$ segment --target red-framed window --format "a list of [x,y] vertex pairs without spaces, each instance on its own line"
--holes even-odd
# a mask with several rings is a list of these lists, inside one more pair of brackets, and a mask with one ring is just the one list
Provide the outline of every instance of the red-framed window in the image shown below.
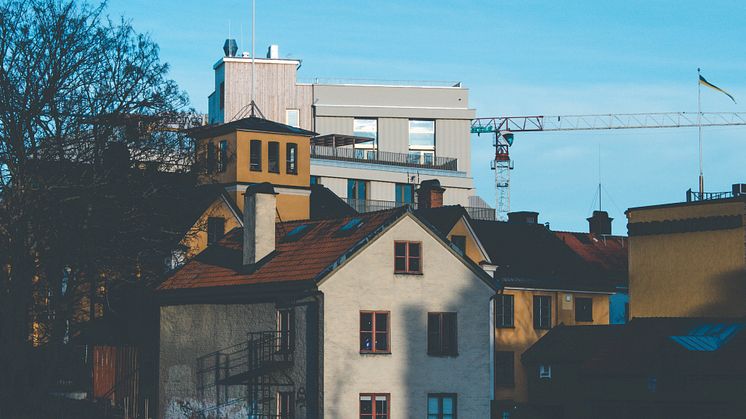
[[359,396],[359,405],[360,419],[390,419],[390,393],[361,393]]
[[402,241],[395,241],[394,245],[395,249],[395,273],[418,274],[422,273],[422,242]]
[[386,311],[360,311],[360,353],[390,353],[390,313]]

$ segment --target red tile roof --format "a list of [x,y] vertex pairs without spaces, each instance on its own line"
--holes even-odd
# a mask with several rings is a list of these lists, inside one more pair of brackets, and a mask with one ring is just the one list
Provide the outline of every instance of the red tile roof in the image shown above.
[[628,269],[628,242],[625,236],[598,235],[590,233],[568,232],[556,231],[555,235],[563,241],[568,247],[585,261],[601,270],[626,281]]
[[[393,209],[329,220],[296,221],[276,224],[276,250],[259,263],[258,267],[252,271],[242,265],[243,228],[233,229],[217,243],[209,247],[164,281],[158,289],[163,291],[170,290],[287,282],[313,281],[319,279],[343,256],[356,249],[367,238],[379,232],[406,212],[406,208]],[[295,228],[304,224],[308,226],[306,231],[296,241],[286,240],[287,234]],[[357,218],[363,222],[357,227],[340,234],[340,229],[351,220]]]

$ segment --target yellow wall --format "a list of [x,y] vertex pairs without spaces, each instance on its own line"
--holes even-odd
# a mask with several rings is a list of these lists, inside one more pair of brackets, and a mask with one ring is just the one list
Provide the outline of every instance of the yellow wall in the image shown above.
[[466,247],[465,252],[466,256],[476,263],[480,263],[486,259],[486,255],[483,255],[478,246],[477,242],[474,237],[470,232],[463,218],[462,217],[454,226],[449,233],[449,240],[454,235],[466,236]]
[[[503,294],[514,295],[514,328],[495,328],[495,351],[514,351],[515,383],[514,387],[495,387],[495,400],[512,400],[516,402],[527,402],[527,377],[520,358],[522,354],[549,330],[535,330],[533,323],[533,297],[541,295],[552,297],[552,327],[562,323],[566,325],[574,325],[609,324],[609,296],[604,294],[593,294],[571,293],[552,291],[538,291],[519,289],[505,289]],[[575,301],[576,297],[593,298],[593,322],[575,322]],[[571,296],[571,302],[565,302],[565,294]]]
[[[746,316],[746,261],[745,232],[743,227],[725,230],[691,232],[637,236],[631,236],[629,249],[630,317],[713,316]],[[744,216],[744,203],[739,201],[709,203],[705,201],[680,206],[629,210],[627,215],[629,223],[687,219],[712,216],[735,215]]]
[[[310,138],[306,136],[246,131],[238,131],[226,135],[200,140],[200,159],[206,160],[207,156],[206,151],[208,143],[212,143],[216,150],[216,162],[219,154],[217,150],[220,141],[227,141],[228,162],[225,171],[217,173],[205,174],[200,177],[200,183],[219,183],[227,185],[242,185],[253,183],[269,182],[275,185],[276,189],[287,188],[285,193],[281,189],[277,198],[278,213],[281,219],[285,221],[308,219],[310,215]],[[262,140],[262,160],[261,171],[250,171],[250,144],[251,140]],[[271,140],[279,143],[279,173],[269,173],[268,150],[268,144]],[[286,170],[286,151],[288,142],[297,144],[297,174],[289,174]],[[243,191],[240,186],[238,191],[232,190],[231,194],[239,208],[243,209]]]
[[211,217],[219,217],[225,219],[225,233],[239,226],[240,225],[233,212],[222,198],[218,198],[214,203],[210,205],[188,232],[182,240],[181,244],[187,247],[187,257],[190,258],[204,250],[207,246],[207,220]]

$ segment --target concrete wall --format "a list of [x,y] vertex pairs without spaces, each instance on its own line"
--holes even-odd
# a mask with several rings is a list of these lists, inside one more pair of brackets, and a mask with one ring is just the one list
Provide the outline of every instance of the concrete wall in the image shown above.
[[[450,252],[410,217],[406,217],[340,268],[338,272],[319,285],[324,297],[324,417],[328,419],[346,419],[358,416],[359,394],[373,392],[390,393],[391,418],[426,418],[427,393],[458,393],[458,417],[469,418],[489,418],[490,394],[490,297],[494,292]],[[458,312],[458,355],[454,357],[432,357],[427,355],[427,312]],[[390,354],[382,355],[359,354],[359,314],[361,310],[390,310]],[[398,275],[394,273],[394,240],[421,241],[423,246],[423,275]]]
[[[518,289],[505,289],[504,294],[514,295],[514,328],[495,328],[495,351],[514,351],[515,383],[513,387],[495,387],[495,400],[512,400],[516,402],[524,402],[528,401],[527,388],[527,372],[521,362],[520,357],[526,350],[546,334],[549,330],[538,330],[533,327],[533,297],[540,295],[551,297],[552,305],[552,327],[561,323],[569,325],[609,324],[609,296],[605,294],[590,294],[548,291],[538,291]],[[593,322],[575,323],[575,301],[577,297],[593,299]],[[564,299],[567,295],[571,296],[569,302]]]
[[[272,303],[232,305],[211,304],[168,306],[161,307],[160,316],[159,397],[159,417],[171,419],[191,418],[200,411],[214,407],[217,403],[215,387],[208,384],[214,383],[214,374],[199,374],[197,359],[205,355],[245,342],[249,332],[272,331],[277,329],[276,306]],[[306,378],[306,306],[295,306],[295,346],[294,365],[286,372],[295,384],[294,390],[307,387]],[[209,410],[208,416],[232,417],[247,416],[246,403],[237,403],[222,410]],[[230,386],[228,392],[229,399],[246,397],[246,386]],[[306,417],[305,407],[297,403],[299,417]],[[201,379],[206,388],[203,392],[197,391]],[[272,394],[278,389],[273,387]]]
[[[746,296],[746,249],[744,245],[746,233],[743,226],[722,230],[677,232],[649,235],[629,235],[629,271],[630,317],[680,316],[691,317],[746,316],[746,305],[742,304]],[[720,202],[703,202],[684,205],[629,209],[627,216],[630,224],[642,222],[701,219],[705,217],[728,216],[745,216],[744,202],[738,201]]]

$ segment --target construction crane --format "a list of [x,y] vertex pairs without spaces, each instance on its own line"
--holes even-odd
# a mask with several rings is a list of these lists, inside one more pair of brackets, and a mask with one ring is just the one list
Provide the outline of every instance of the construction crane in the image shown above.
[[494,135],[495,157],[491,164],[491,169],[495,171],[496,211],[498,219],[505,220],[510,209],[510,172],[514,167],[508,150],[512,146],[515,132],[562,131],[624,129],[730,126],[746,125],[746,113],[682,112],[664,113],[603,114],[591,115],[535,116],[510,116],[473,119],[471,127],[471,133],[481,134],[485,133]]

